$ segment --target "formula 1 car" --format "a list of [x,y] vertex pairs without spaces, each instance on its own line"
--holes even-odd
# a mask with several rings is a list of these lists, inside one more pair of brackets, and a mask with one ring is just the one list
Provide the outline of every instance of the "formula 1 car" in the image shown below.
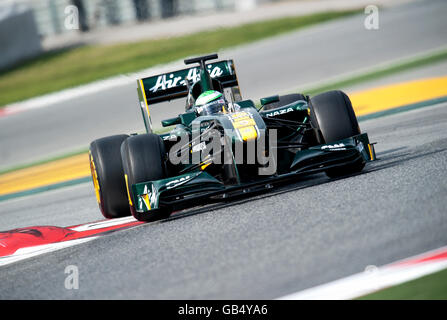
[[[219,58],[216,54],[184,60],[186,64],[198,64],[189,68],[136,80],[138,96],[146,130],[145,134],[117,135],[98,139],[92,142],[89,150],[91,170],[94,188],[101,212],[107,219],[133,215],[137,220],[152,221],[166,218],[174,211],[220,201],[229,201],[237,196],[269,189],[279,183],[290,180],[294,181],[310,173],[324,172],[331,178],[360,172],[367,162],[375,160],[374,146],[369,141],[368,135],[361,132],[349,98],[343,91],[330,91],[311,97],[300,94],[276,95],[262,98],[258,109],[253,101],[242,99],[233,60],[225,60],[209,63],[205,62]],[[175,117],[161,121],[162,126],[173,128],[166,134],[153,134],[149,108],[151,104],[186,97],[185,112]]]

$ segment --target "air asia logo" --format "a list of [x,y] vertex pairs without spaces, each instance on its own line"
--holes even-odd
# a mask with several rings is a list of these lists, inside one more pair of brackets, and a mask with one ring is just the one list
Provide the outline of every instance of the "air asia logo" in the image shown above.
[[[173,73],[169,74],[165,74],[158,76],[156,83],[153,87],[149,89],[152,92],[156,92],[159,90],[164,90],[172,88],[179,86],[186,86],[186,80],[190,82],[194,83],[200,80],[200,72],[198,67],[189,69],[185,80],[181,76],[177,76]],[[211,65],[208,65],[208,71],[211,77],[213,78],[221,76],[224,72],[220,67],[216,66],[213,69]]]

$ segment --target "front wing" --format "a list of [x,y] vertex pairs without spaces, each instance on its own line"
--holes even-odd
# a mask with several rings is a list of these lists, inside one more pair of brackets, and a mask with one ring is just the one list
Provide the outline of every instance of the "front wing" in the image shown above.
[[353,164],[364,163],[376,160],[374,145],[369,142],[368,135],[365,133],[328,144],[319,145],[297,152],[290,166],[290,172],[271,176],[261,176],[253,182],[227,186],[206,172],[202,171],[192,172],[174,177],[135,184],[131,186],[133,193],[133,202],[139,216],[150,215],[152,210],[168,205],[173,211],[201,205],[228,200],[234,197],[268,189],[275,184],[300,177],[308,174],[320,172],[333,168]]

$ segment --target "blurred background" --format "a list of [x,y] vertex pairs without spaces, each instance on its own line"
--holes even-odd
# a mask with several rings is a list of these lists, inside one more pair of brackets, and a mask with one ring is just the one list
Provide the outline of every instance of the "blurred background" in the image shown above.
[[[4,50],[0,50],[0,68],[7,67],[25,58],[37,55],[45,49],[67,45],[72,45],[81,39],[90,39],[75,34],[96,32],[110,27],[129,26],[139,23],[148,23],[176,17],[202,15],[208,15],[215,12],[230,11],[246,11],[270,2],[278,2],[282,0],[88,0],[5,0],[0,2],[0,42]],[[70,27],[71,5],[76,7],[78,20],[75,28]]]

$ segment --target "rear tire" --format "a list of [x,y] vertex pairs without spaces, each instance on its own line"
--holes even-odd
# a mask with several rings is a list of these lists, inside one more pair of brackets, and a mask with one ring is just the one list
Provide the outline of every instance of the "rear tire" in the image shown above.
[[295,94],[291,94],[279,96],[279,101],[264,105],[262,109],[264,111],[266,111],[278,108],[292,103],[299,100],[306,100],[305,96],[301,94],[299,94],[293,93]]
[[[361,133],[356,116],[349,98],[343,91],[335,90],[320,94],[310,99],[310,115],[312,123],[319,133],[321,137],[327,144],[357,135]],[[362,171],[365,164],[362,160],[358,163],[342,166],[327,170],[326,173],[330,178],[338,177]]]
[[116,135],[95,140],[90,144],[89,155],[92,178],[99,207],[104,217],[109,219],[127,216],[131,214],[129,207],[120,152],[121,143],[128,138],[128,135]]
[[[129,194],[134,199],[131,188],[133,184],[150,181],[159,180],[167,177],[165,162],[166,153],[163,141],[158,135],[150,133],[133,136],[124,141],[121,147],[121,155],[124,172],[127,176]],[[169,217],[171,210],[165,207],[151,210],[149,214],[142,214],[136,211],[134,202],[130,207],[131,214],[138,220],[143,221],[154,221]]]

